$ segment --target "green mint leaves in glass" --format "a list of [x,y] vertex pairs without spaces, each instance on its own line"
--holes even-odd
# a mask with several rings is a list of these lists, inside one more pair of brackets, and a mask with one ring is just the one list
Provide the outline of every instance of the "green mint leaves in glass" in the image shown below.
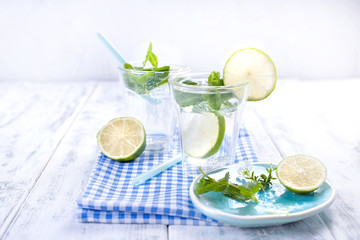
[[[208,89],[208,91],[203,94],[199,94],[190,92],[184,92],[178,91],[173,94],[175,98],[177,103],[182,107],[194,106],[198,106],[198,108],[210,108],[207,110],[212,111],[210,110],[218,111],[224,103],[224,106],[232,104],[227,100],[230,100],[232,96],[232,93],[224,94],[220,94],[216,88],[212,89]],[[212,71],[207,80],[207,84],[205,81],[204,83],[209,86],[224,86],[223,79],[221,79],[219,72]],[[182,81],[183,84],[188,85],[200,85],[192,80],[187,79],[187,80]]]
[[[142,63],[142,67],[136,66],[131,65],[133,64],[127,63],[124,65],[124,69],[129,70],[123,73],[123,76],[126,86],[133,91],[138,94],[145,94],[151,95],[150,92],[153,89],[167,83],[169,75],[170,70],[170,66],[166,66],[158,67],[158,59],[156,55],[152,51],[152,43],[150,43],[147,52],[145,59]],[[150,63],[151,67],[147,67],[147,63]]]
[[213,73],[212,71],[208,78],[208,85],[211,86],[224,86],[224,82],[222,78],[221,80],[220,73],[218,72],[213,71]]

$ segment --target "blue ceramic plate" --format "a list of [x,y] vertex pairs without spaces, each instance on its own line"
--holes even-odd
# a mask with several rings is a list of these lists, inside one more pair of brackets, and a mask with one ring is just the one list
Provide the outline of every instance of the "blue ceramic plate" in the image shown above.
[[[196,195],[194,189],[196,184],[202,176],[198,176],[193,182],[190,187],[190,198],[197,209],[205,215],[223,223],[235,226],[252,227],[265,226],[283,224],[300,220],[316,214],[324,210],[333,203],[335,196],[335,190],[327,181],[318,189],[311,194],[303,195],[294,194],[282,186],[278,180],[273,180],[273,185],[265,191],[257,193],[258,202],[250,201],[246,202],[236,201],[225,196],[221,193],[214,192],[210,192],[200,195]],[[230,181],[234,183],[240,183],[239,174],[242,168],[238,165],[231,166],[213,169],[206,173],[216,179],[221,179],[229,170],[230,176]],[[265,168],[270,168],[269,164],[265,163],[254,163],[249,168],[250,171],[255,171],[256,175],[266,172]]]

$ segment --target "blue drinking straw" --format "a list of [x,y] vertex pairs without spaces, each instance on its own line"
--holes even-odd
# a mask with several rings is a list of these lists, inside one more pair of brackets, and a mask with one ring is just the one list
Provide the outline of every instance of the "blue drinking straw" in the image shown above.
[[107,38],[100,32],[99,33],[98,31],[97,36],[101,41],[116,58],[120,63],[123,67],[124,66],[126,62],[122,57],[117,50]]
[[149,179],[153,177],[171,167],[176,164],[182,160],[182,155],[180,154],[175,157],[153,168],[149,171],[143,174],[136,177],[132,180],[132,183],[136,186],[137,186],[144,183]]

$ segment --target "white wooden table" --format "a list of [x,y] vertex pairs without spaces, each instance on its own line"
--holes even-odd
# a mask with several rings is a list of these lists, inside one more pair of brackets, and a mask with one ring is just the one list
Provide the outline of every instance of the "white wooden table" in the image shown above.
[[328,180],[336,188],[337,198],[330,208],[319,214],[301,221],[284,225],[260,228],[214,227],[148,225],[88,224],[78,223],[76,219],[76,199],[82,194],[99,152],[96,141],[96,133],[108,120],[121,115],[124,110],[118,90],[118,82],[61,82],[53,83],[0,81],[0,239],[197,239],[328,239],[360,239],[360,194],[359,187],[360,165],[360,102],[359,97],[360,79],[319,80],[315,81],[304,80],[280,79],[274,93],[265,101],[248,103],[243,120],[249,131],[260,161],[277,163],[285,156],[297,153],[302,153],[316,156],[324,162],[328,169]]

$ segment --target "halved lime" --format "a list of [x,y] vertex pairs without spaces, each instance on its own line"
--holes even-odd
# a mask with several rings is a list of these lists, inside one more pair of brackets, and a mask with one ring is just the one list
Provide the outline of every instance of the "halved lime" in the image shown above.
[[248,90],[248,101],[256,101],[264,99],[270,95],[275,88],[277,78],[275,66],[269,56],[263,52],[257,49],[253,48],[245,48],[237,51],[230,57],[225,65],[223,72],[224,80],[224,85],[229,86],[234,85],[238,85],[249,81]]
[[224,138],[225,132],[225,118],[220,113],[214,112],[203,112],[201,113],[184,113],[183,116],[182,126],[183,130],[182,142],[184,150],[187,154],[193,157],[198,158],[206,158],[213,155],[218,152],[222,144]]
[[297,193],[302,194],[306,194],[314,191],[320,187],[324,182],[326,178],[327,174],[327,170],[323,163],[319,160],[313,157],[301,154],[285,157],[277,166],[276,174],[281,184],[291,191]]
[[108,157],[115,160],[122,161],[129,161],[133,160],[142,154],[145,149],[146,145],[146,136],[144,128],[141,122],[134,118],[128,117],[121,117],[112,120],[99,130],[97,137],[97,141],[100,148],[103,153]]

